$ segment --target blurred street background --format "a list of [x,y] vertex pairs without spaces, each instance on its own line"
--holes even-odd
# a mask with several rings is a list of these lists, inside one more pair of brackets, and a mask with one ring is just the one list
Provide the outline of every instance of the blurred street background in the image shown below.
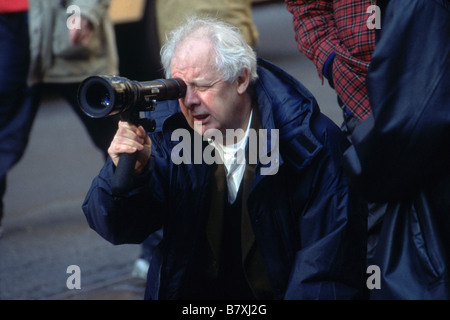
[[[64,100],[55,95],[48,95],[39,110],[25,155],[8,176],[8,186],[5,198],[5,216],[3,220],[4,235],[0,242],[0,300],[49,299],[142,299],[145,286],[144,280],[130,278],[132,267],[140,252],[139,245],[112,246],[90,229],[81,210],[81,205],[93,178],[99,171],[103,163],[102,155],[95,149],[81,123]],[[282,1],[254,6],[253,17],[261,36],[257,49],[259,56],[268,59],[293,75],[314,94],[322,111],[340,126],[342,117],[334,91],[319,79],[314,65],[298,51],[293,34],[292,19]],[[81,289],[68,290],[66,283],[69,276],[66,269],[71,265],[78,265],[81,271]]]

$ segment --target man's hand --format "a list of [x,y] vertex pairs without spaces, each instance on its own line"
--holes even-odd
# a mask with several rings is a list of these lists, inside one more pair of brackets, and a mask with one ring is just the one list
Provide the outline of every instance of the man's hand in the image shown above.
[[80,29],[75,28],[73,29],[69,29],[69,38],[70,44],[75,45],[82,45],[87,46],[92,36],[93,27],[90,21],[84,17],[81,16]]
[[135,168],[134,174],[141,173],[150,158],[151,152],[151,147],[152,143],[150,138],[142,126],[137,127],[129,122],[119,121],[119,128],[108,150],[108,152],[116,166],[118,165],[119,157],[121,153],[129,153],[131,154],[137,151],[138,155]]

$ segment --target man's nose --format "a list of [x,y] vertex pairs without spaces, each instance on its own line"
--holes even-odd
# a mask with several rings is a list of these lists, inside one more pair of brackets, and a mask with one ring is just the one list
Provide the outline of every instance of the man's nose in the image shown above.
[[191,109],[195,107],[196,105],[200,104],[200,99],[197,93],[192,86],[188,85],[186,91],[186,93],[184,99],[184,103],[186,107]]

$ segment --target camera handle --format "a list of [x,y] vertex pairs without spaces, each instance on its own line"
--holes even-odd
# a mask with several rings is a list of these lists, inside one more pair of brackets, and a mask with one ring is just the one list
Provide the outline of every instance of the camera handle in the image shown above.
[[120,155],[118,164],[116,168],[115,173],[112,180],[111,187],[114,195],[120,195],[124,193],[131,188],[133,180],[133,175],[134,169],[137,159],[138,152],[130,154],[126,153]]
[[[127,192],[132,187],[133,181],[134,170],[138,155],[138,151],[131,154],[125,152],[119,156],[119,160],[111,183],[111,187],[114,195],[118,196]],[[154,119],[141,119],[139,115],[129,111],[124,111],[126,112],[121,113],[121,120],[124,121],[130,122],[136,125],[143,125],[146,131],[155,131],[156,123]],[[156,101],[153,101],[153,105],[156,106]]]

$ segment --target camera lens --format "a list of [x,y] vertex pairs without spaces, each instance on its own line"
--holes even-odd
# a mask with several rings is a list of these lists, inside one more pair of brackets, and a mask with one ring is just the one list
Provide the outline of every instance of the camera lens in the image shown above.
[[113,111],[114,107],[114,92],[111,88],[108,82],[101,78],[97,77],[93,77],[85,81],[81,87],[79,96],[80,106],[83,111],[88,115],[95,118],[100,118],[109,115]]
[[101,102],[101,105],[105,107],[109,107],[110,105],[110,99],[109,94],[106,94],[103,98]]
[[92,84],[88,89],[86,93],[86,100],[89,105],[93,108],[96,108],[109,107],[110,103],[110,97],[107,89],[104,85],[98,84]]

